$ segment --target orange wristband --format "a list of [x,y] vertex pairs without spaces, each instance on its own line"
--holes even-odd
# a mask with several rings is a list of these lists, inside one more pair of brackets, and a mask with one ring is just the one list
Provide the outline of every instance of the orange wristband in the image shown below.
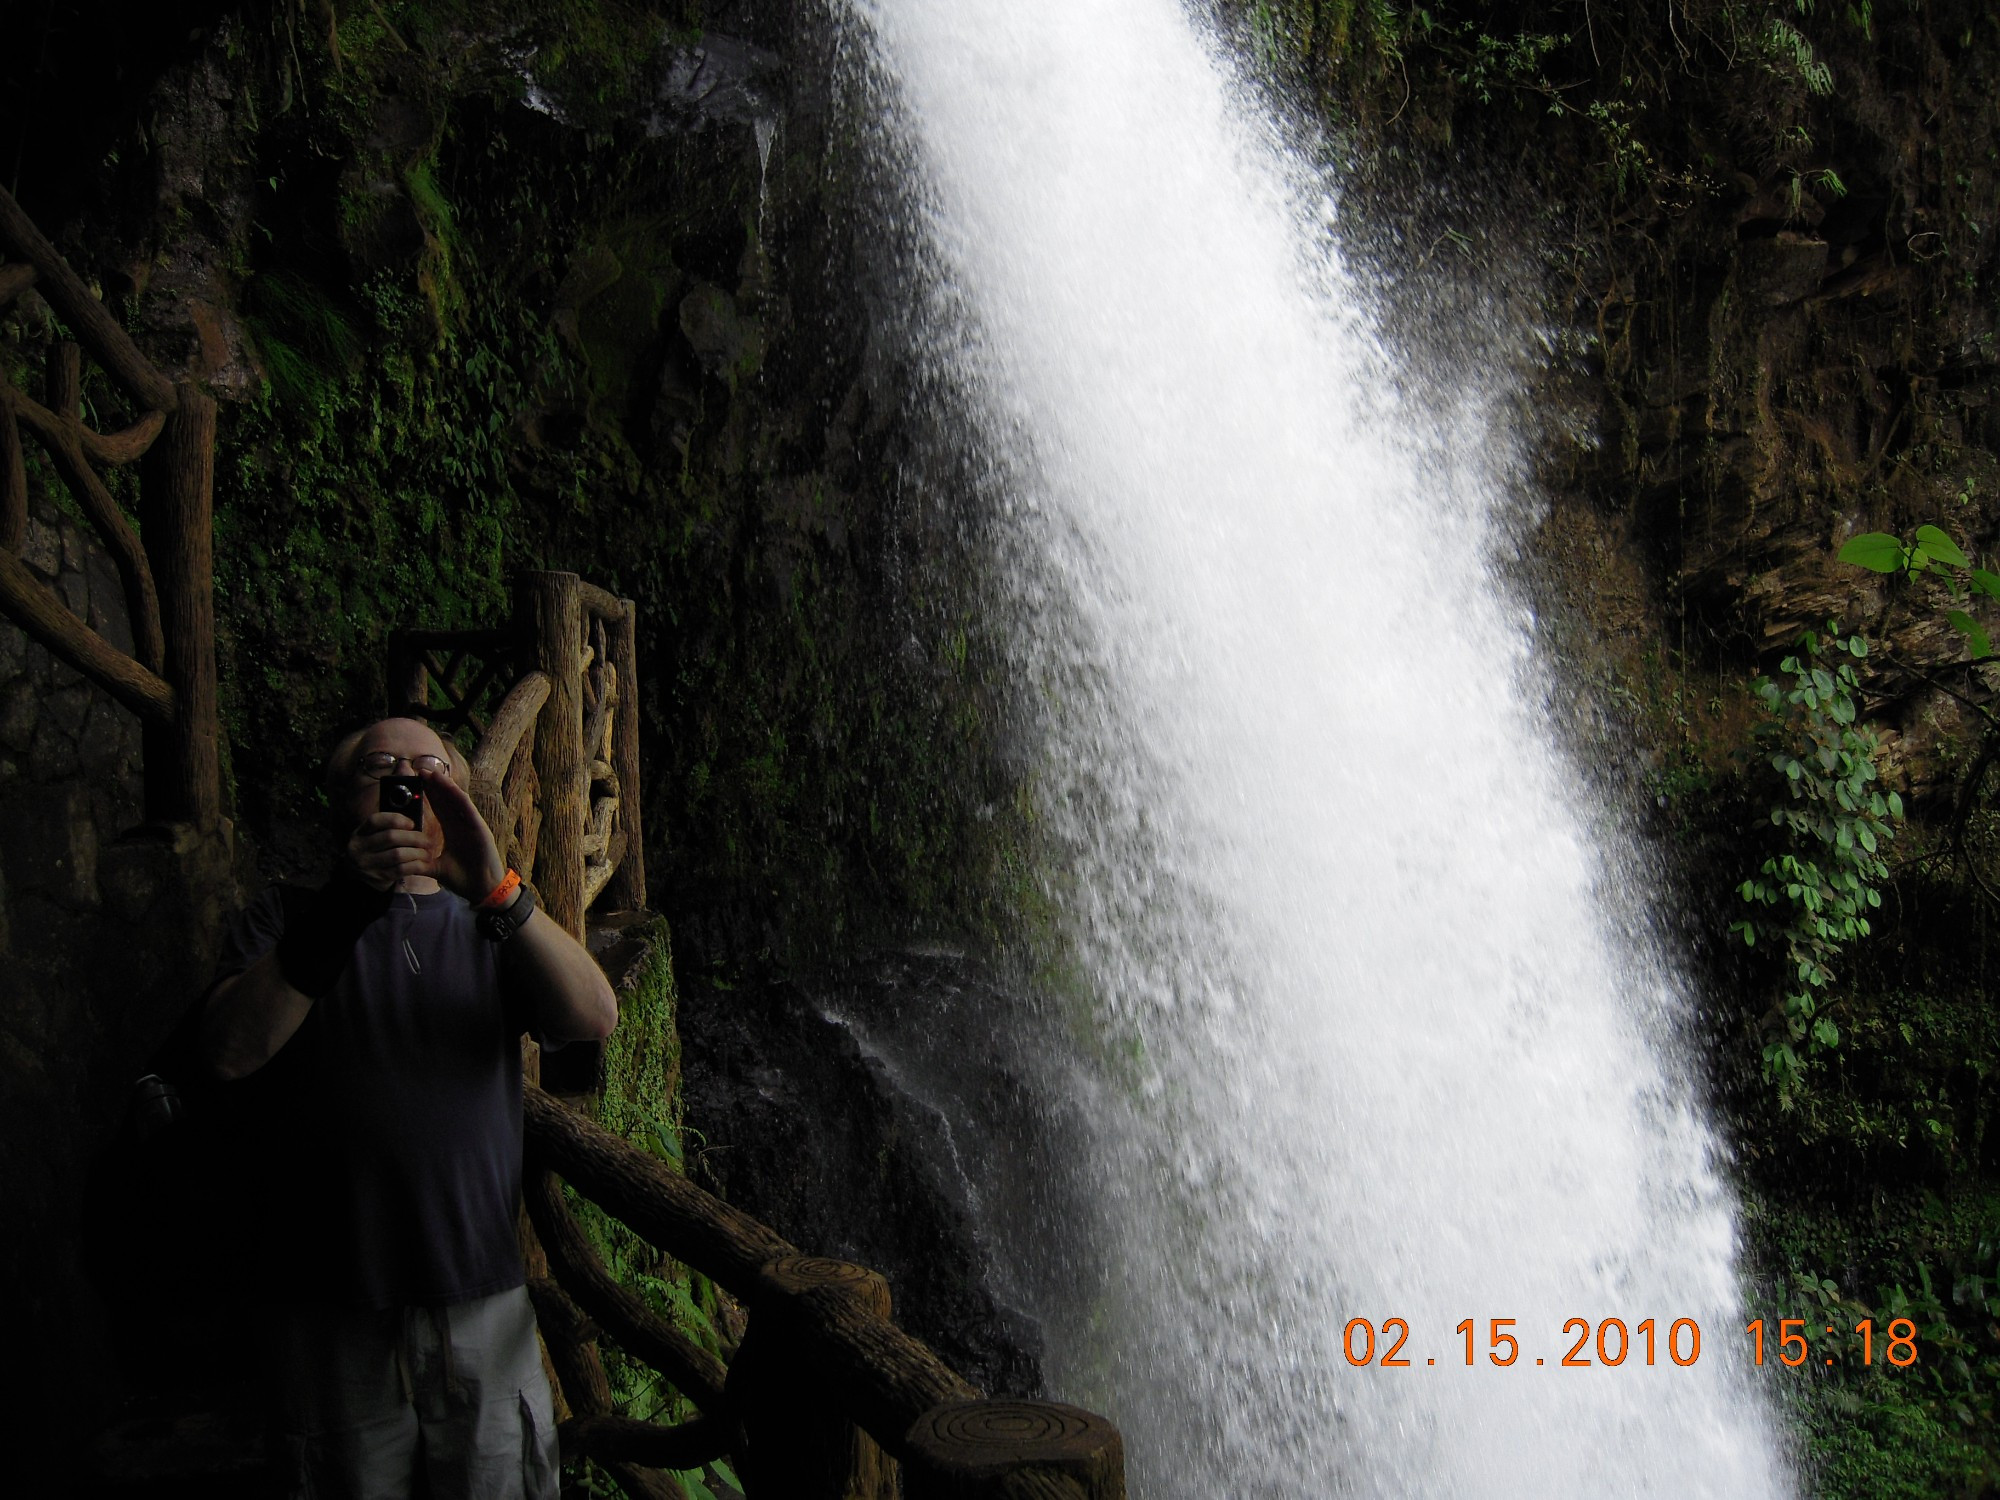
[[509,868],[504,879],[477,905],[477,909],[492,909],[501,906],[521,884],[521,877],[516,870]]

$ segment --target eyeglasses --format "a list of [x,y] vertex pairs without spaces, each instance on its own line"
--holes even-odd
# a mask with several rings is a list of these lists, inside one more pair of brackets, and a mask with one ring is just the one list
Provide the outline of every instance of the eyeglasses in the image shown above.
[[406,762],[418,773],[429,773],[450,779],[450,768],[447,762],[435,755],[401,756],[385,751],[376,751],[362,756],[357,763],[356,772],[366,779],[378,781],[394,774],[398,765]]

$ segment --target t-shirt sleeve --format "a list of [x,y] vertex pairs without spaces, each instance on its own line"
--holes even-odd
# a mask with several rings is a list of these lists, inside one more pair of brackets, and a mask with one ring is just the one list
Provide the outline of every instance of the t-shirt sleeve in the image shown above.
[[216,982],[244,972],[273,948],[284,930],[284,910],[280,886],[269,886],[239,913],[224,936],[219,960],[214,977]]

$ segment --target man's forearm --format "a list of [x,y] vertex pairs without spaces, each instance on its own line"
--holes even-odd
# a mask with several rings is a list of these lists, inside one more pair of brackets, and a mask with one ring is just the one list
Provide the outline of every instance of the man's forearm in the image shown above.
[[281,974],[276,953],[268,953],[242,973],[223,979],[211,993],[205,1007],[201,1031],[203,1055],[216,1074],[223,1079],[238,1079],[261,1068],[295,1034],[315,1002],[288,984]]
[[527,999],[537,1032],[552,1041],[600,1040],[610,1035],[618,1019],[616,998],[598,963],[567,931],[538,908],[502,947],[502,964],[510,983],[517,985]]

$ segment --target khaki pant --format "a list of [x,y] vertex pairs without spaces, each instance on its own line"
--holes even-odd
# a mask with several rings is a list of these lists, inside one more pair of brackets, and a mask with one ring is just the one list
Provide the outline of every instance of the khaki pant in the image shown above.
[[276,1309],[268,1327],[276,1405],[275,1458],[285,1496],[300,1500],[557,1500],[559,1477],[551,1395],[540,1361],[533,1310],[525,1290],[518,1289],[450,1306],[367,1311],[333,1306],[292,1306]]

